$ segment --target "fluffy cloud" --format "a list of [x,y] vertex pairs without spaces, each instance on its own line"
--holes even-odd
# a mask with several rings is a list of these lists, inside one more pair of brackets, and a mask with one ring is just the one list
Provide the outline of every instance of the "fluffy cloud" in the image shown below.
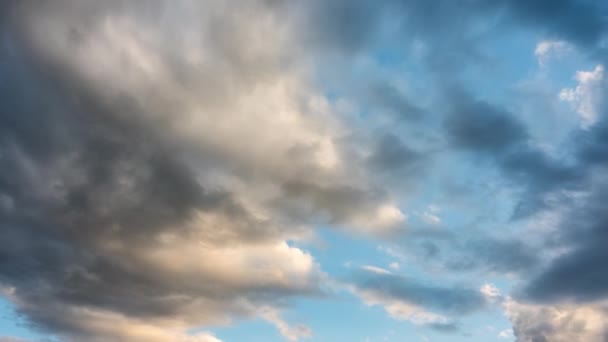
[[608,336],[608,327],[606,323],[606,309],[598,306],[543,306],[523,304],[510,299],[504,303],[506,313],[513,325],[513,332],[518,342],[535,342],[539,341],[554,342],[581,341],[604,341]]
[[[311,334],[304,326],[289,327],[277,310],[292,297],[319,293],[323,275],[311,254],[287,242],[307,239],[311,234],[310,225],[323,222],[371,234],[390,231],[403,223],[405,216],[368,178],[364,158],[347,158],[349,146],[339,141],[347,131],[323,96],[316,94],[291,56],[290,27],[278,20],[283,7],[262,1],[245,4],[236,12],[220,2],[181,1],[171,5],[158,1],[144,5],[118,1],[101,4],[68,0],[45,4],[12,1],[4,10],[1,75],[7,81],[0,89],[2,104],[0,119],[0,206],[2,247],[0,277],[18,311],[30,319],[35,326],[68,340],[214,341],[209,334],[188,335],[185,331],[195,327],[229,323],[233,319],[260,316],[272,323],[291,341]],[[270,309],[260,314],[261,305]]]
[[561,90],[559,97],[562,101],[570,102],[574,107],[581,118],[581,124],[583,128],[587,128],[597,122],[601,109],[599,108],[602,103],[604,94],[603,91],[605,89],[604,68],[602,65],[598,65],[591,71],[578,71],[575,77],[579,84],[574,88],[566,88]]

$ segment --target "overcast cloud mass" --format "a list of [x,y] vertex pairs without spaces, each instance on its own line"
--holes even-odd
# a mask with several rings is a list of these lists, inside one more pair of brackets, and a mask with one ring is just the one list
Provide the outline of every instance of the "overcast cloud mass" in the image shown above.
[[608,342],[608,19],[608,3],[591,0],[321,0],[29,1],[5,0],[0,7],[0,342],[60,342],[406,341]]

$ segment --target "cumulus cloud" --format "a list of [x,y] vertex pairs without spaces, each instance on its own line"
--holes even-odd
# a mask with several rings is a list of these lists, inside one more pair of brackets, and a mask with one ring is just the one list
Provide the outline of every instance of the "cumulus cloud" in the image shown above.
[[518,342],[535,342],[540,341],[555,342],[578,341],[604,341],[608,336],[608,327],[606,323],[606,313],[605,308],[594,306],[540,306],[520,303],[508,298],[504,305],[506,313],[513,325],[513,333]]
[[281,6],[263,1],[247,4],[234,11],[219,2],[182,1],[171,5],[157,1],[144,6],[129,2],[92,3],[66,0],[53,3],[10,2],[3,13],[2,75],[0,129],[0,206],[2,242],[0,277],[18,311],[36,327],[67,340],[156,340],[213,341],[210,334],[187,335],[188,329],[262,315],[292,341],[311,334],[307,328],[287,326],[276,311],[259,314],[258,306],[279,307],[293,296],[319,293],[322,271],[309,253],[287,242],[310,237],[310,225],[324,222],[372,234],[389,231],[404,222],[405,216],[367,177],[363,160],[345,158],[339,139],[344,128],[325,99],[311,88],[289,55],[289,27],[279,20]]
[[565,88],[560,91],[559,96],[560,100],[571,103],[581,118],[581,127],[588,128],[592,125],[597,122],[601,110],[600,107],[602,103],[604,94],[603,91],[605,88],[604,69],[603,65],[598,65],[591,71],[578,71],[575,77],[579,85],[574,88]]

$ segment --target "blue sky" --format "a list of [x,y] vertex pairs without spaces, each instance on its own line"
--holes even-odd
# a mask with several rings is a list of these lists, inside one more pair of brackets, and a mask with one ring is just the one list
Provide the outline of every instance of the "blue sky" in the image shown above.
[[0,342],[85,341],[217,342],[246,341],[513,341],[518,342],[607,341],[608,279],[605,265],[608,222],[604,207],[608,194],[608,113],[606,64],[608,60],[608,7],[596,0],[445,0],[220,1],[58,1],[42,4],[26,1],[8,1],[0,6],[0,159]]

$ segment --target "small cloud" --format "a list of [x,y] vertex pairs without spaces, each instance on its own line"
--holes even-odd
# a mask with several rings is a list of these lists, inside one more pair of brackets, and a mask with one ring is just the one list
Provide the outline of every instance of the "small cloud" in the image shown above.
[[437,215],[432,213],[433,212],[425,211],[421,216],[423,221],[426,223],[430,225],[437,225],[441,224],[441,220]]
[[361,270],[362,269],[369,272],[379,274],[392,274],[390,271],[383,268],[369,265],[365,265],[361,266]]
[[394,248],[387,246],[379,246],[377,247],[378,251],[382,252],[388,255],[401,261],[404,261],[406,258],[405,254],[398,250]]
[[302,339],[312,337],[312,330],[308,327],[304,325],[299,324],[293,326],[288,324],[281,316],[277,310],[271,307],[265,307],[260,310],[260,316],[265,320],[275,326],[279,331],[282,336],[289,341],[296,342]]
[[429,205],[427,209],[428,209],[429,212],[435,213],[439,213],[441,210],[442,209],[438,206],[434,204],[430,204],[432,205]]
[[514,334],[512,329],[506,329],[501,331],[500,331],[498,335],[496,336],[499,338],[505,339],[514,338]]
[[542,41],[537,44],[534,53],[537,59],[539,65],[542,67],[546,66],[548,60],[552,57],[560,57],[569,52],[573,50],[572,46],[568,43],[564,41]]
[[397,262],[393,262],[389,264],[389,268],[393,270],[398,270],[400,268],[400,264]]
[[575,78],[579,84],[574,88],[565,88],[560,91],[559,98],[562,101],[568,102],[574,107],[581,118],[581,127],[588,128],[594,124],[598,119],[601,103],[604,96],[603,92],[604,78],[604,69],[603,65],[598,65],[591,71],[577,71]]
[[493,285],[492,284],[488,284],[486,283],[480,288],[480,292],[483,294],[486,299],[490,301],[494,301],[502,296],[499,289]]

